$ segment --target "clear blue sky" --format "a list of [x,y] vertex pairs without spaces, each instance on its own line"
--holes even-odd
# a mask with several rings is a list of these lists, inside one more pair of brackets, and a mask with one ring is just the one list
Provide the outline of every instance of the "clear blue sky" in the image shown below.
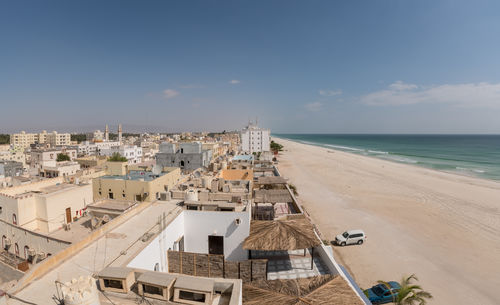
[[241,128],[249,119],[258,116],[260,124],[277,132],[386,133],[500,133],[500,1],[388,1],[205,1],[21,1],[0,1],[0,97],[1,107],[0,132],[49,129],[68,130],[103,128],[103,124],[123,123],[125,131],[149,128],[168,131],[185,130],[216,130]]

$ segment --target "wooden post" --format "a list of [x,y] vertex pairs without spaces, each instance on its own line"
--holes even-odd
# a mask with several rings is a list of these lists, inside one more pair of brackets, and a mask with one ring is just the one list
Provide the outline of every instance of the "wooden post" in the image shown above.
[[314,258],[314,247],[312,247],[311,250],[311,270],[313,270]]

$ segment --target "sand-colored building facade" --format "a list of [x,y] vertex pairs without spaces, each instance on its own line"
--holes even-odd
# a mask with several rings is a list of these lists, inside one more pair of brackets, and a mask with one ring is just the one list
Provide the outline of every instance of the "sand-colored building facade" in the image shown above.
[[153,201],[160,198],[160,194],[171,190],[179,180],[181,176],[180,168],[174,167],[166,167],[161,169],[161,172],[153,173],[152,167],[148,166],[127,165],[126,162],[106,162],[106,171],[107,175],[93,179],[92,183],[93,197],[95,201],[103,199],[115,199],[133,201]]

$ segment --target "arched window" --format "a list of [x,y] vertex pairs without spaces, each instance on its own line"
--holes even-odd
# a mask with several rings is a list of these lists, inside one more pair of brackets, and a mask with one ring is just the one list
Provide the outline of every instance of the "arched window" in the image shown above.
[[12,221],[14,225],[17,225],[17,217],[15,213],[12,215]]
[[19,247],[17,243],[15,243],[15,252],[16,256],[19,256]]
[[4,234],[2,237],[2,250],[5,249],[5,245],[6,247],[5,242],[6,237]]
[[25,259],[28,259],[28,255],[29,247],[26,245],[24,248],[24,255]]
[[181,160],[180,165],[182,167],[184,167],[185,163],[184,164],[184,160]]

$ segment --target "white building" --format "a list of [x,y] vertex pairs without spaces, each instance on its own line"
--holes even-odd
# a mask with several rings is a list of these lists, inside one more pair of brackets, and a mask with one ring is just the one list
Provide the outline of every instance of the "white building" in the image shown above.
[[[234,211],[230,212],[222,211],[201,211],[185,210],[180,214],[145,248],[127,265],[127,267],[138,268],[149,270],[154,270],[156,264],[159,266],[159,271],[168,272],[168,263],[166,259],[166,254],[167,250],[181,251],[210,254],[223,254],[226,260],[233,261],[240,261],[248,259],[248,251],[242,248],[242,242],[250,233],[251,208],[246,209],[238,212]],[[221,252],[214,253],[210,250],[217,249],[212,244],[214,242]]]
[[250,123],[248,126],[241,131],[241,151],[248,153],[261,152],[265,152],[270,151],[270,129],[263,129],[254,124]]
[[57,155],[62,153],[68,155],[71,161],[72,160],[77,157],[77,149],[53,149],[36,149],[31,151],[31,167],[41,171],[45,167],[56,167],[57,163]]
[[121,144],[117,141],[113,141],[97,142],[93,143],[88,141],[84,141],[77,146],[78,151],[78,155],[82,156],[85,155],[100,155],[102,150],[107,150],[121,146],[119,145]]
[[76,162],[70,161],[65,161],[63,162],[56,162],[56,166],[44,166],[39,170],[39,174],[41,177],[45,177],[50,178],[71,176],[76,174],[80,169],[80,164]]
[[118,153],[122,156],[126,158],[127,158],[129,164],[133,164],[142,162],[142,148],[135,145],[131,146],[125,145],[121,146],[116,146],[108,148],[101,149],[100,151],[100,155],[108,156],[112,156],[114,153]]

